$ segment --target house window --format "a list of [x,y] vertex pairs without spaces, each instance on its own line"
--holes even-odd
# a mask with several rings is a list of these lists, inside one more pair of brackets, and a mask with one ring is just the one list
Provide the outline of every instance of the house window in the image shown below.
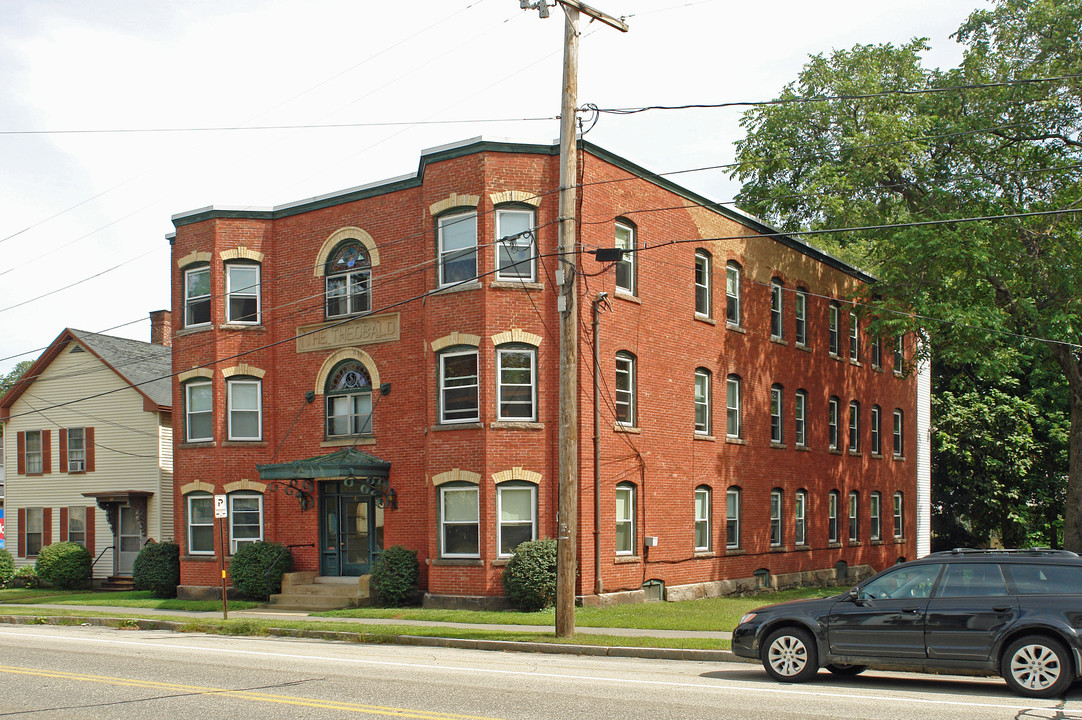
[[881,540],[881,493],[875,492],[870,495],[870,522],[869,531],[871,540]]
[[227,294],[226,309],[226,323],[258,324],[260,320],[260,266],[256,264],[231,263],[226,265],[226,290]]
[[499,521],[497,525],[497,541],[500,557],[509,557],[520,543],[537,539],[536,524],[536,487],[531,485],[503,484],[497,487],[497,510]]
[[795,343],[800,346],[806,346],[807,342],[807,308],[808,294],[806,290],[802,288],[798,288],[794,297],[795,311]]
[[615,247],[625,251],[622,255],[622,259],[615,263],[616,277],[616,290],[632,295],[637,295],[637,253],[633,251],[636,247],[635,229],[630,225],[618,222],[615,226]]
[[442,353],[439,357],[440,385],[440,424],[471,422],[479,422],[478,373],[478,352],[472,349],[468,350]]
[[726,427],[726,433],[728,437],[739,438],[741,434],[741,381],[739,377],[735,375],[729,375],[727,378],[726,389],[727,420]]
[[851,362],[859,362],[859,321],[856,312],[849,312],[849,357]]
[[616,412],[616,422],[621,425],[630,426],[636,426],[636,409],[635,405],[636,387],[636,362],[634,356],[626,352],[618,352],[616,358],[615,408]]
[[227,383],[228,425],[228,438],[232,441],[257,441],[262,438],[261,415],[261,381],[257,379],[229,379]]
[[837,543],[839,540],[839,528],[838,524],[839,512],[839,493],[836,491],[831,491],[828,496],[828,543]]
[[807,492],[802,490],[797,492],[795,496],[794,519],[794,544],[798,546],[802,546],[807,544],[806,529],[806,519],[807,497]]
[[839,402],[837,398],[831,397],[828,402],[828,446],[830,450],[837,450],[839,446]]
[[66,433],[67,435],[67,472],[72,473],[77,473],[86,471],[86,436],[84,428],[68,428]]
[[496,213],[496,255],[497,265],[496,279],[501,280],[513,280],[531,282],[536,281],[536,233],[534,225],[534,214],[532,210],[518,209],[498,209]]
[[709,487],[701,486],[695,489],[694,500],[695,524],[694,534],[695,552],[706,552],[710,550],[711,542],[710,524],[711,510],[711,492]]
[[704,368],[697,368],[694,375],[694,399],[695,419],[694,430],[696,434],[705,435],[711,435],[711,372]]
[[86,506],[73,506],[66,509],[67,521],[67,541],[86,546]]
[[480,558],[479,543],[478,487],[474,486],[445,486],[440,489],[441,504],[440,529],[442,541],[442,558]]
[[881,411],[879,406],[876,405],[871,408],[870,415],[870,451],[872,455],[881,455],[881,450],[880,428],[881,424]]
[[778,444],[783,443],[783,388],[779,385],[773,385],[771,388],[770,415],[771,421],[771,433],[770,437],[771,443]]
[[184,298],[185,308],[185,327],[209,324],[211,317],[210,266],[202,266],[185,271],[185,294]]
[[798,390],[795,395],[794,402],[794,442],[797,447],[806,447],[807,443],[806,428],[807,400],[807,393],[803,390]]
[[477,277],[477,252],[476,213],[472,211],[439,217],[438,222],[439,285],[443,287],[472,280]]
[[535,364],[536,352],[534,348],[523,346],[505,346],[497,349],[497,396],[498,420],[511,421],[533,421],[537,419],[536,404],[536,381]]
[[895,492],[893,498],[893,521],[894,525],[893,534],[894,538],[901,538],[904,536],[903,513],[903,492]]
[[240,546],[263,540],[263,494],[254,493],[248,494],[235,493],[229,495],[230,554],[235,554]]
[[894,356],[894,374],[899,376],[903,374],[904,368],[904,336],[898,336],[895,341]]
[[214,517],[212,496],[204,493],[195,493],[187,495],[187,548],[188,554],[214,554]]
[[740,266],[735,263],[729,262],[726,268],[726,319],[728,324],[739,326],[741,319],[741,271]]
[[859,517],[858,513],[859,503],[859,497],[858,493],[854,491],[849,493],[848,499],[849,501],[849,513],[848,517],[849,523],[848,532],[849,540],[852,544],[859,540]]
[[881,368],[882,362],[882,339],[876,336],[872,341],[871,349],[872,355],[872,366],[877,369]]
[[829,306],[828,313],[828,324],[829,354],[836,356],[839,354],[839,307],[833,303]]
[[737,488],[729,488],[726,494],[726,547],[730,549],[739,548],[740,544],[740,490]]
[[25,465],[26,474],[42,474],[44,471],[42,431],[38,430],[25,432],[25,445],[24,449]]
[[782,494],[781,490],[775,489],[770,493],[770,543],[771,547],[780,547],[782,544]]
[[854,453],[859,452],[859,403],[854,401],[849,404],[849,425],[848,448],[849,452]]
[[893,415],[893,453],[895,457],[902,457],[904,454],[903,433],[903,412],[899,409],[895,409]]
[[629,555],[634,554],[635,546],[635,487],[628,483],[621,483],[615,487],[616,513],[616,555]]
[[33,508],[27,507],[25,513],[25,522],[26,526],[24,531],[25,551],[26,555],[32,557],[38,555],[44,543],[44,508]]
[[711,255],[704,250],[697,250],[695,254],[694,280],[695,290],[695,313],[709,318],[712,314],[711,289],[712,281]]
[[190,382],[185,385],[185,398],[186,442],[204,442],[213,440],[212,423],[212,388],[210,382],[202,381],[198,382]]
[[771,337],[775,339],[781,339],[783,336],[783,288],[782,284],[779,280],[775,279],[771,282]]
[[328,437],[345,437],[373,434],[372,415],[373,404],[371,380],[368,372],[364,366],[357,362],[348,361],[337,366],[330,375],[324,391],[326,400],[326,432]]
[[327,318],[342,317],[371,311],[371,262],[365,249],[359,242],[350,241],[338,247],[328,260],[324,268],[326,305],[326,314]]

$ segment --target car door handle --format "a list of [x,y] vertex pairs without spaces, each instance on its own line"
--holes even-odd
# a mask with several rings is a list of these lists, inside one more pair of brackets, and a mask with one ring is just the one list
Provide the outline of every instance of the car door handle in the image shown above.
[[1013,607],[1009,605],[1005,606],[992,606],[992,610],[996,612],[1005,612],[1009,611],[1013,609]]
[[916,614],[920,611],[920,607],[913,607],[911,608],[901,608],[901,612],[909,614]]

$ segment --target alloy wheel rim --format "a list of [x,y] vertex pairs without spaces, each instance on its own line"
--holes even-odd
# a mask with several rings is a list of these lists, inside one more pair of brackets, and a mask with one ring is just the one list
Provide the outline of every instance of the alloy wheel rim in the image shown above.
[[770,645],[768,657],[770,664],[778,674],[788,677],[794,676],[804,669],[807,664],[807,650],[802,641],[794,636],[780,636]]
[[1011,672],[1015,680],[1024,688],[1034,690],[1042,690],[1054,685],[1059,678],[1062,670],[1058,656],[1049,648],[1042,645],[1027,645],[1018,649],[1011,659]]

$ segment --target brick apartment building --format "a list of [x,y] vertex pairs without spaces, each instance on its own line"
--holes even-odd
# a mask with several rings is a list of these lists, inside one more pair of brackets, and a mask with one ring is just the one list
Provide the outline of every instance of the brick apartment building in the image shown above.
[[[499,597],[501,569],[519,541],[556,534],[559,340],[556,283],[558,147],[476,139],[423,152],[418,173],[266,210],[206,208],[174,216],[172,277],[176,521],[182,547],[182,586],[218,586],[218,555],[256,538],[291,545],[296,568],[328,576],[364,575],[382,548],[400,544],[419,551],[423,585],[433,603],[456,596]],[[904,371],[912,342],[872,339],[848,299],[867,278],[862,272],[792,237],[763,235],[772,230],[589,143],[581,149],[579,292],[579,588],[583,597],[664,587],[670,598],[708,594],[790,573],[860,566],[878,568],[928,552],[928,376]],[[599,307],[599,516],[594,513],[594,305]],[[221,546],[211,507],[213,494],[228,495],[225,547]],[[593,249],[636,249],[615,262],[597,262]]]

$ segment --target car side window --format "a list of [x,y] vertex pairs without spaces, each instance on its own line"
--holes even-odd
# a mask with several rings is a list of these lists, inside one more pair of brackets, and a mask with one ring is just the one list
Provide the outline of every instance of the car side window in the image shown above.
[[937,593],[937,597],[979,597],[1004,596],[1008,594],[1000,565],[996,563],[960,563],[948,565],[943,583]]
[[1082,594],[1082,567],[1035,564],[1010,563],[1007,568],[1018,594],[1025,595]]
[[925,564],[911,567],[902,566],[870,581],[858,590],[858,598],[862,600],[879,599],[928,598],[943,565],[937,564]]

